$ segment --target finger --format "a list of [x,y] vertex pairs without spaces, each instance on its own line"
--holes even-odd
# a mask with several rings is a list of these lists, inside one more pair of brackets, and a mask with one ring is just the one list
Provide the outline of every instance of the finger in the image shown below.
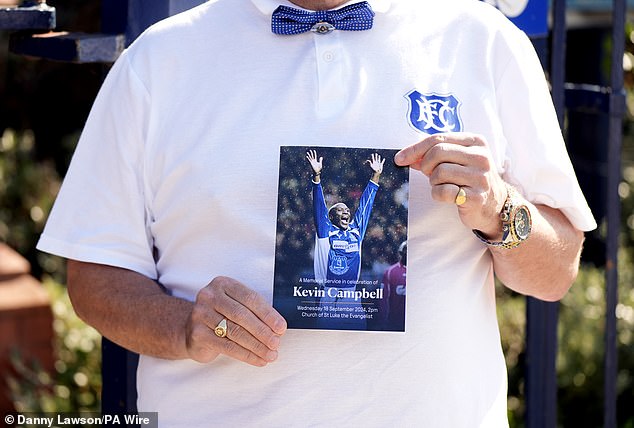
[[[277,354],[274,350],[270,356],[260,353],[253,352],[249,349],[230,339],[228,333],[226,337],[222,338],[217,336],[211,328],[208,328],[203,331],[199,331],[195,339],[198,347],[206,348],[207,352],[216,354],[220,353],[235,359],[249,364],[255,366],[262,367],[273,361],[277,358]],[[221,315],[215,315],[218,317]]]
[[466,195],[466,200],[465,204],[469,202],[469,196],[471,193],[471,188],[464,186],[459,186],[455,184],[449,183],[445,183],[443,184],[433,185],[431,190],[432,198],[436,201],[446,203],[450,203],[455,204],[457,195],[461,188],[463,189]]
[[275,359],[277,355],[276,353],[270,354],[260,352],[255,353],[244,347],[237,344],[231,344],[227,337],[221,338],[216,335],[214,330],[222,316],[215,311],[211,311],[203,305],[197,304],[192,312],[191,320],[188,324],[188,332],[186,337],[187,347],[189,354],[192,359],[201,363],[208,363],[212,361],[221,353],[236,359],[250,364],[256,366],[264,366]]
[[452,164],[464,167],[473,172],[482,173],[489,171],[492,167],[492,162],[488,148],[480,146],[463,146],[458,144],[446,143],[440,143],[429,149],[425,157],[421,160],[420,165],[421,171],[425,174],[429,176],[441,165],[446,164]]
[[454,144],[466,147],[475,146],[481,146],[486,145],[485,140],[481,137],[475,134],[459,133],[448,133],[444,134],[437,134],[431,135],[416,143],[402,149],[395,155],[395,163],[400,166],[410,166],[414,165],[426,156],[427,152],[433,147],[439,144],[444,143]]
[[274,361],[277,357],[277,354],[274,359],[270,360],[265,359],[243,347],[233,341],[226,338],[216,338],[219,343],[220,352],[230,357],[257,367],[262,367]]
[[188,323],[187,346],[191,358],[202,363],[207,363],[212,361],[221,353],[238,360],[257,366],[263,366],[277,359],[278,354],[276,350],[271,350],[237,325],[230,321],[226,321],[227,328],[225,337],[218,336],[215,331],[224,316],[204,305],[197,303],[192,312],[191,323]]
[[213,330],[219,321],[208,314],[215,312],[240,325],[248,331],[259,341],[274,351],[279,344],[279,336],[286,331],[286,322],[283,317],[265,301],[262,296],[235,280],[224,277],[217,277],[206,287],[199,292],[194,310],[208,327]]
[[458,145],[466,147],[479,146],[486,146],[486,140],[480,135],[462,132],[456,132],[454,133],[435,134],[438,138],[438,142],[443,143],[449,143]]
[[276,310],[271,307],[266,303],[262,305],[249,302],[249,298],[237,297],[236,300],[231,299],[227,299],[222,308],[218,308],[218,311],[224,314],[230,319],[241,325],[257,338],[267,344],[271,349],[275,349],[276,340],[275,337],[284,334],[287,327],[286,322]]
[[396,154],[394,160],[397,165],[402,166],[413,166],[423,158],[429,149],[440,142],[442,138],[440,135],[431,135],[414,144],[413,144],[402,149]]
[[[425,161],[423,161],[422,171],[429,177],[429,181],[432,186],[443,184],[454,184],[458,186],[470,185],[470,186],[474,184],[474,178],[471,169],[456,163],[442,163],[433,166],[433,168],[427,166]],[[430,168],[430,172],[426,170]]]
[[[231,298],[235,303],[227,302],[233,309],[233,313],[239,317],[243,315],[245,319],[249,321],[249,325],[260,324],[264,324],[273,332],[277,334],[284,334],[286,330],[287,326],[285,319],[258,293],[253,290],[234,280],[227,279],[223,284],[223,288],[227,296]],[[246,329],[247,325],[242,324]],[[236,318],[231,318],[237,321]]]
[[277,349],[279,348],[280,340],[279,336],[275,336],[276,342],[272,349],[261,342],[252,335],[244,328],[238,324],[231,321],[227,321],[227,334],[226,338],[238,344],[243,348],[256,355],[260,358],[266,361],[271,362],[276,360],[278,355]]
[[280,335],[274,332],[265,324],[248,314],[246,317],[241,315],[241,312],[230,311],[226,315],[227,319],[233,327],[232,337],[238,339],[240,343],[248,349],[254,350],[258,349],[263,350],[265,346],[270,351],[277,351],[280,344]]

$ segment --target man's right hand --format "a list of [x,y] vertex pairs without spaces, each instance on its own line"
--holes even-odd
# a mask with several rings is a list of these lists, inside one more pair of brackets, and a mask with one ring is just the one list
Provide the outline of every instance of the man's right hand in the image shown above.
[[[76,313],[87,323],[114,342],[134,352],[164,359],[193,359],[199,362],[209,362],[222,354],[256,366],[263,366],[275,360],[280,339],[286,330],[286,321],[259,294],[233,279],[222,277],[215,278],[199,292],[195,302],[171,296],[155,281],[137,272],[112,266],[68,260],[68,291]],[[227,319],[227,336],[222,338],[215,335],[214,329],[223,318]]]
[[[234,279],[225,277],[216,277],[207,286],[200,290],[186,326],[186,347],[191,358],[202,363],[210,362],[220,354],[224,354],[230,357],[255,366],[263,366],[276,360],[281,336],[285,333],[287,326],[283,317],[260,295]],[[223,318],[227,320],[227,337],[218,337],[213,331]]]
[[316,176],[320,174],[323,166],[323,157],[317,158],[317,154],[315,150],[309,150],[306,155],[306,158],[309,162],[313,171],[314,175],[316,175]]

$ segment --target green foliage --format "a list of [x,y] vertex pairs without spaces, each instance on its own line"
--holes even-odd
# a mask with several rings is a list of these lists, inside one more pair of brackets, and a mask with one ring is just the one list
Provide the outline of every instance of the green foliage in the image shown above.
[[[0,192],[3,202],[0,208],[0,239],[7,241],[19,251],[28,250],[23,247],[31,241],[26,237],[34,230],[41,229],[45,215],[45,210],[49,209],[51,201],[57,190],[54,180],[50,180],[46,168],[42,168],[30,159],[34,143],[32,134],[28,131],[20,135],[11,130],[5,130],[0,140]],[[47,191],[42,191],[42,183],[48,182],[55,186]],[[43,195],[48,194],[48,198]]]
[[36,364],[25,363],[17,352],[10,357],[17,376],[10,376],[8,381],[14,405],[19,412],[98,412],[100,408],[101,376],[100,367],[101,363],[100,336],[94,329],[85,325],[74,313],[65,287],[50,279],[43,283],[51,298],[54,317],[55,347],[55,373],[47,373]]
[[605,313],[605,304],[603,271],[589,266],[580,272],[578,280],[569,293],[561,302],[559,332],[559,352],[557,362],[558,369],[559,403],[563,408],[579,407],[572,413],[560,411],[560,418],[566,420],[586,421],[584,426],[601,426],[603,402],[602,394],[603,344],[603,325]]
[[[558,414],[560,426],[601,427],[603,420],[603,406],[605,307],[605,282],[603,270],[592,266],[583,266],[574,285],[561,302],[559,314],[557,371],[558,375]],[[630,253],[624,249],[620,252],[619,265],[619,303],[616,310],[618,336],[618,415],[620,427],[634,427],[634,409],[631,405],[634,401],[634,294],[634,262]],[[523,370],[526,299],[500,287],[498,291],[498,316],[509,375],[508,407],[510,427],[522,427],[525,408]]]
[[35,271],[40,274],[51,299],[54,317],[55,347],[55,373],[46,373],[37,362],[25,361],[17,350],[12,353],[11,361],[17,375],[8,379],[15,406],[20,411],[61,411],[98,410],[101,385],[100,360],[100,338],[94,329],[86,326],[73,312],[65,287],[61,284],[65,275],[62,259],[35,252],[35,245],[59,188],[60,178],[51,163],[34,161],[34,140],[31,131],[16,132],[7,128],[0,138],[0,240],[5,242],[30,259]]
[[34,162],[34,142],[33,135],[29,130],[19,133],[7,128],[0,138],[0,241],[4,242],[29,259],[37,276],[43,270],[59,279],[63,276],[63,265],[59,258],[36,253],[35,246],[60,185],[60,178],[49,162]]
[[508,384],[508,395],[507,402],[510,425],[514,427],[521,426],[525,410],[524,393],[524,366],[523,362],[524,356],[526,321],[526,298],[518,295],[498,284],[497,291],[497,314],[500,327],[503,351],[505,356],[509,379]]
[[[558,370],[560,420],[563,426],[575,426],[598,427],[602,426],[604,366],[605,283],[603,270],[586,266],[580,273],[576,284],[562,301],[560,312]],[[619,259],[619,302],[616,309],[617,322],[618,370],[617,385],[619,426],[632,426],[634,422],[634,410],[631,405],[634,398],[634,378],[631,373],[634,363],[634,291],[631,287],[634,273],[631,255],[628,251],[622,250]]]

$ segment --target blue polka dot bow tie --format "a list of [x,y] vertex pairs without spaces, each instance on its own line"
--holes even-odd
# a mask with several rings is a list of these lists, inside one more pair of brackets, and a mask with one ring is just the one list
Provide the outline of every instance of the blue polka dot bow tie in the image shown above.
[[372,29],[374,13],[367,1],[348,5],[340,9],[310,12],[311,11],[301,10],[281,5],[273,12],[272,19],[272,29],[273,33],[283,35],[291,35],[298,34],[310,31],[320,34],[324,34],[329,33],[334,30],[357,31]]

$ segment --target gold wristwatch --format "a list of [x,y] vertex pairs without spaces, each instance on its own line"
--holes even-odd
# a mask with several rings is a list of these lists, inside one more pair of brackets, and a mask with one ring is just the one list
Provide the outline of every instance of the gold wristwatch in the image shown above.
[[498,242],[492,242],[487,239],[477,230],[473,230],[474,234],[483,242],[490,246],[501,247],[508,249],[516,248],[529,237],[531,231],[532,223],[530,211],[527,206],[523,204],[518,194],[513,187],[507,184],[507,197],[500,215],[502,223],[502,240]]

